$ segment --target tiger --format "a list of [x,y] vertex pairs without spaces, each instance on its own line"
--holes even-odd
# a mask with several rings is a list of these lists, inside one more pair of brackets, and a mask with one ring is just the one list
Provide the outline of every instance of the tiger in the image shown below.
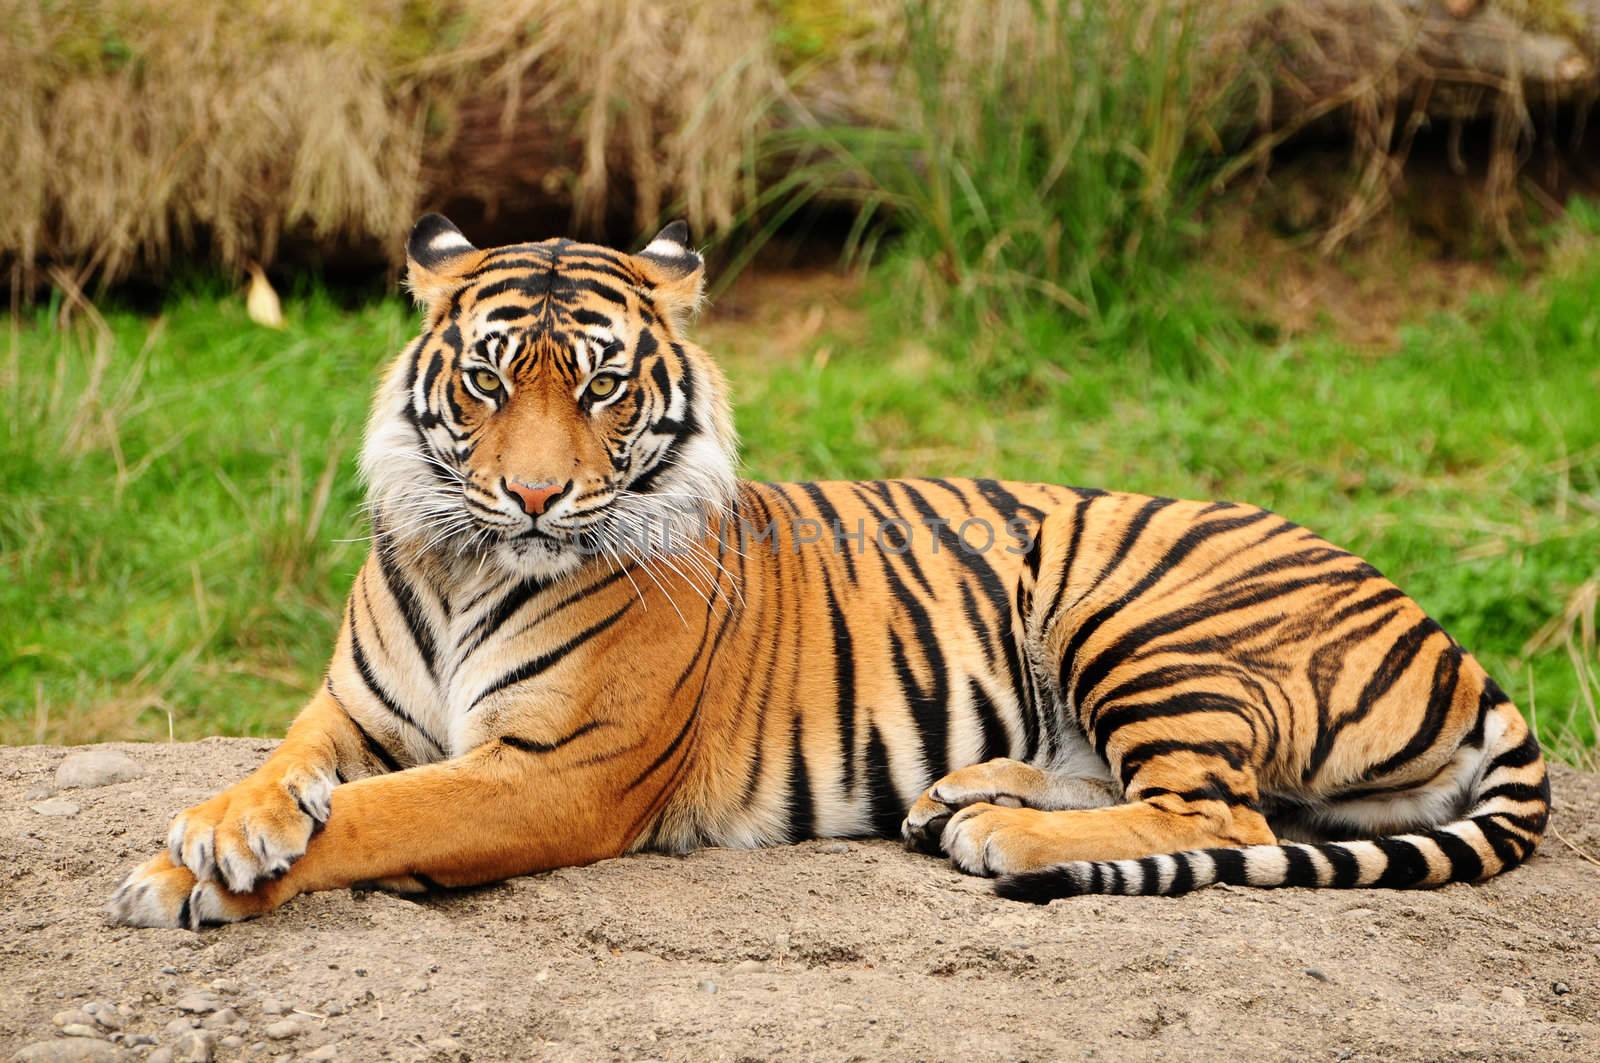
[[1430,887],[1489,878],[1530,858],[1546,829],[1551,795],[1539,744],[1515,706],[1469,653],[1373,566],[1264,508],[986,478],[777,483],[740,480],[727,384],[716,362],[688,337],[704,291],[704,261],[679,221],[633,254],[561,238],[480,250],[443,216],[426,214],[408,237],[407,275],[422,325],[377,386],[360,456],[373,544],[351,587],[327,673],[280,743],[248,777],[173,818],[163,849],[130,872],[107,905],[115,924],[196,929],[259,916],[306,892],[362,887],[426,894],[648,851],[767,846],[828,837],[887,837],[994,881],[999,896],[1035,902],[1083,894],[1176,895],[1215,883],[1254,887]]

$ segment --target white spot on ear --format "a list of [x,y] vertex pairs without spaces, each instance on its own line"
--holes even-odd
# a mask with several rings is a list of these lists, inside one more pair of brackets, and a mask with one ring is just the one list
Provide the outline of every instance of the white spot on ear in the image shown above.
[[641,254],[667,259],[674,259],[686,257],[690,254],[688,249],[681,244],[665,239],[657,238],[644,248]]
[[446,230],[435,236],[429,243],[429,252],[440,253],[453,249],[471,249],[473,245],[458,231]]

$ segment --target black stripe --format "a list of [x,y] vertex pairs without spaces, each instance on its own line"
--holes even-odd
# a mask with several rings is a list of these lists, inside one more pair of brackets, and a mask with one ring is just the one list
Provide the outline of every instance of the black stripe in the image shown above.
[[1158,702],[1115,706],[1107,710],[1094,721],[1093,730],[1096,753],[1104,760],[1109,740],[1121,728],[1150,720],[1210,713],[1224,713],[1236,716],[1249,726],[1254,741],[1256,726],[1249,709],[1232,697],[1203,691],[1179,694]]
[[1164,739],[1148,741],[1132,746],[1121,755],[1119,767],[1119,775],[1125,789],[1130,783],[1132,778],[1148,761],[1179,752],[1187,752],[1202,756],[1211,756],[1224,760],[1235,770],[1243,769],[1245,761],[1243,750],[1234,743],[1217,741],[1190,742],[1181,740]]
[[1009,756],[1011,752],[1011,742],[998,710],[980,681],[974,676],[968,676],[970,702],[982,728],[984,739],[979,761],[983,762]]
[[826,565],[820,565],[824,579],[824,590],[832,634],[836,706],[843,760],[843,781],[846,794],[853,794],[855,786],[855,720],[856,716],[855,663],[852,638],[848,623],[836,597]]
[[1175,862],[1175,868],[1172,880],[1166,891],[1168,895],[1179,895],[1192,891],[1195,887],[1193,869],[1188,855],[1183,852],[1169,854]]
[[[1088,508],[1102,494],[1095,494],[1080,498],[1074,508],[1072,529],[1067,547],[1060,566],[1061,570],[1058,583],[1050,605],[1045,614],[1044,625],[1047,629],[1053,624],[1062,605],[1064,593],[1070,582],[1075,561],[1079,551]],[[1043,539],[1043,529],[1041,528],[1038,538]]]
[[1251,885],[1247,871],[1248,862],[1242,850],[1230,848],[1212,848],[1205,851],[1215,864],[1215,882],[1236,885]]
[[[1067,690],[1069,670],[1091,637],[1112,617],[1123,611],[1175,568],[1191,553],[1209,539],[1250,525],[1271,516],[1265,510],[1239,517],[1218,519],[1188,528],[1147,571],[1139,581],[1111,602],[1103,606],[1078,626],[1062,657],[1060,678],[1062,691]],[[1099,654],[1082,671],[1073,687],[1073,705],[1082,713],[1086,695],[1129,653],[1125,637]],[[1136,541],[1144,526],[1159,508],[1154,503],[1171,501],[1156,499],[1144,506],[1119,545],[1119,553],[1096,581],[1096,587],[1117,566]]]
[[1482,877],[1484,870],[1481,858],[1475,849],[1466,841],[1450,831],[1441,829],[1428,831],[1427,836],[1439,846],[1451,863],[1450,880],[1473,882]]
[[375,699],[388,711],[418,732],[436,752],[443,756],[444,748],[418,721],[402,708],[380,682],[374,673],[361,646],[356,630],[356,625],[352,622],[350,626],[352,657],[361,680]]
[[1384,871],[1372,885],[1377,888],[1404,888],[1413,886],[1425,880],[1430,872],[1425,856],[1417,844],[1397,838],[1378,838],[1371,842],[1389,858]]
[[1496,756],[1491,762],[1485,773],[1486,776],[1501,768],[1516,768],[1528,766],[1537,761],[1541,755],[1539,744],[1530,731],[1519,745]]
[[609,628],[630,609],[635,599],[629,598],[619,609],[552,650],[537,656],[503,675],[475,697],[467,711],[472,711],[486,698],[506,688],[536,676],[557,664],[575,649]]
[[1474,806],[1493,799],[1506,799],[1519,802],[1535,802],[1547,800],[1547,787],[1517,782],[1509,782],[1496,785],[1489,789],[1472,795]]
[[503,735],[499,739],[503,744],[522,751],[542,754],[554,751],[601,726],[601,721],[589,720],[566,735],[548,742],[528,739],[510,735]]
[[663,751],[627,785],[626,790],[632,791],[669,760],[679,747],[698,717],[698,712],[693,710],[686,714],[684,722],[675,736]]
[[383,745],[354,718],[347,713],[351,722],[356,729],[366,749],[390,772],[394,772],[404,770],[402,766]]
[[497,602],[461,639],[464,649],[458,651],[457,661],[464,661],[499,630],[520,608],[536,595],[549,588],[553,581],[537,577],[529,577],[520,581]]
[[1328,843],[1317,847],[1319,852],[1329,860],[1332,870],[1329,886],[1339,888],[1354,888],[1360,881],[1361,874],[1359,862],[1353,851],[1347,846],[1336,843]]
[[[835,535],[842,525],[838,511],[817,484],[812,482],[803,482],[797,485],[811,500],[814,506],[826,525],[828,535]],[[849,580],[853,583],[857,579],[853,557],[848,549],[840,550],[834,549],[835,553],[842,555]],[[833,545],[837,546],[836,538]]]
[[900,825],[905,813],[906,803],[895,788],[888,758],[888,751],[876,727],[870,730],[866,754],[866,773],[870,806],[871,829],[874,835],[884,837],[898,837]]
[[414,590],[397,567],[391,555],[391,547],[386,538],[380,538],[374,551],[385,586],[398,606],[419,655],[430,678],[435,677],[435,642],[420,601]]
[[1413,663],[1427,639],[1441,631],[1439,625],[1425,616],[1394,640],[1384,658],[1365,684],[1354,707],[1344,714],[1321,727],[1304,770],[1304,778],[1308,780],[1314,777],[1330,755],[1340,733],[1368,716],[1380,698],[1389,691]]
[[814,804],[808,773],[803,752],[801,715],[797,712],[793,720],[789,780],[788,838],[792,842],[816,836]]
[[1141,881],[1139,892],[1144,895],[1155,895],[1159,893],[1160,877],[1160,862],[1158,857],[1152,856],[1147,856],[1140,859]]
[[1319,883],[1316,865],[1306,847],[1298,845],[1285,845],[1283,849],[1287,862],[1286,870],[1281,885],[1293,887],[1316,887]]

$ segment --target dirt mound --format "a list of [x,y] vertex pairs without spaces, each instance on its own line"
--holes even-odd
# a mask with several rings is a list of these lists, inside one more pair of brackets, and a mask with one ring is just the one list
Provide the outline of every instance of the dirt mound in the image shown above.
[[[1450,1058],[1589,1060],[1600,1041],[1600,870],[1552,835],[1532,864],[1483,886],[1418,893],[1212,890],[1180,899],[1081,898],[1040,909],[996,900],[983,883],[883,842],[819,842],[781,849],[632,857],[417,902],[382,894],[329,893],[299,898],[270,918],[199,934],[108,927],[98,909],[131,863],[159,846],[169,815],[243,774],[273,747],[264,740],[215,739],[183,745],[115,745],[146,769],[137,779],[53,793],[62,748],[0,748],[0,1059],[42,1040],[24,1059],[207,1058],[220,1059],[850,1059],[1263,1058],[1412,1060]],[[1555,827],[1580,849],[1600,851],[1600,777],[1557,769]]]

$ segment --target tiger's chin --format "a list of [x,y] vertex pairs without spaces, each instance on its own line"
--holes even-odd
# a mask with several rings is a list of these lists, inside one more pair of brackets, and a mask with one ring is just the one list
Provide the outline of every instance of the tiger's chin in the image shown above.
[[555,580],[576,572],[590,558],[580,551],[577,544],[536,537],[520,537],[498,540],[484,550],[485,557],[502,571],[517,578],[545,581]]

